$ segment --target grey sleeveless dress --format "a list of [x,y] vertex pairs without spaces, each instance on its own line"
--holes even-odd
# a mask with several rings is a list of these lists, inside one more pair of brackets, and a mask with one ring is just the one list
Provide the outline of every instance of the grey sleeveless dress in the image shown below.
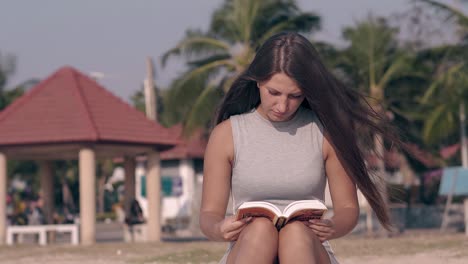
[[[262,200],[271,202],[282,209],[292,201],[306,199],[319,199],[323,201],[326,182],[324,163],[322,152],[323,134],[323,127],[312,110],[300,107],[292,119],[284,122],[272,122],[266,119],[255,110],[251,112],[230,117],[234,144],[234,159],[232,171],[232,182],[231,189],[233,212],[244,202],[249,201]],[[330,256],[331,263],[338,263],[328,242],[322,243]],[[235,242],[230,244],[228,250],[220,263],[225,263],[230,250]]]

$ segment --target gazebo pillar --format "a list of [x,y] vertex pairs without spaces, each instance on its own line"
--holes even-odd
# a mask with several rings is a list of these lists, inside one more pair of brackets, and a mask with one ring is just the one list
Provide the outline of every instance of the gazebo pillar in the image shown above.
[[53,216],[55,208],[54,203],[54,179],[52,171],[52,161],[41,161],[39,164],[40,183],[42,193],[43,205],[44,219],[46,224],[53,224]]
[[146,189],[147,187],[148,210],[148,217],[147,221],[148,227],[148,241],[160,241],[161,237],[161,227],[160,223],[161,205],[161,186],[160,165],[160,161],[159,152],[152,152],[148,154],[148,159],[147,177],[146,175],[147,182]]
[[4,245],[6,242],[6,223],[7,225],[6,216],[6,211],[7,181],[7,159],[5,154],[1,152],[0,153],[0,245]]
[[[54,176],[52,170],[52,161],[40,161],[39,164],[39,169],[40,183],[42,196],[42,200],[43,204],[41,209],[43,209],[44,217],[45,224],[54,224],[53,218],[55,207],[54,182]],[[55,241],[55,232],[48,232],[47,236],[49,241]]]
[[187,209],[187,215],[192,218],[193,215],[191,203],[192,204],[194,203],[195,191],[194,187],[195,183],[195,176],[194,163],[192,159],[186,159],[180,160],[179,167],[179,173],[182,178],[182,197],[184,201],[190,204]]
[[133,157],[126,157],[124,163],[125,175],[124,188],[125,196],[124,209],[127,217],[129,215],[131,202],[135,199],[135,173],[136,165],[135,158]]
[[80,193],[80,222],[81,244],[86,245],[91,245],[95,243],[95,236],[96,196],[95,192],[96,192],[95,184],[96,180],[96,168],[95,153],[93,149],[89,148],[84,148],[79,151],[79,171],[80,187],[79,185]]

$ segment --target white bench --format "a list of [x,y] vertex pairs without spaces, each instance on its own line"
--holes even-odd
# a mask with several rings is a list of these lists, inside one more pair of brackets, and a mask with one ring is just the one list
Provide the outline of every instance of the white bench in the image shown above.
[[39,245],[47,245],[47,231],[51,231],[62,232],[71,234],[71,244],[75,245],[79,245],[79,229],[78,224],[59,224],[57,225],[36,225],[14,226],[7,226],[6,234],[7,241],[6,241],[8,245],[13,245],[14,241],[14,235],[16,234],[20,236],[24,234],[38,234],[39,238]]

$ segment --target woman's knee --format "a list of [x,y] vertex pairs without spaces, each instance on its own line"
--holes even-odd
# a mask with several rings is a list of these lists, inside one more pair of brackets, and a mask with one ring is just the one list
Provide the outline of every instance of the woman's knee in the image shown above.
[[289,223],[282,228],[279,233],[279,241],[283,241],[288,243],[290,243],[286,241],[301,241],[301,243],[307,242],[312,244],[316,243],[321,244],[320,240],[319,239],[311,229],[301,222],[297,221]]
[[278,232],[270,220],[263,218],[254,218],[251,222],[247,224],[241,232],[238,239],[228,257],[227,263],[272,263],[278,254]]
[[278,231],[269,219],[261,217],[257,218],[254,218],[244,229],[241,233],[239,239],[244,240],[250,240],[271,241],[277,244],[278,236]]
[[297,221],[288,224],[281,229],[279,233],[279,238],[278,251],[280,262],[293,263],[331,263],[328,254],[319,239],[311,229],[301,222]]

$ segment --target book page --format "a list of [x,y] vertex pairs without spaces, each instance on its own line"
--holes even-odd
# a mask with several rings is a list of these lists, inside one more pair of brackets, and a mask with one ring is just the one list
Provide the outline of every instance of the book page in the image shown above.
[[302,200],[293,202],[287,206],[284,210],[284,216],[291,220],[295,220],[306,221],[312,219],[317,219],[321,218],[325,211],[327,211],[327,207],[319,200]]
[[275,205],[267,202],[261,201],[253,201],[251,202],[245,202],[240,206],[238,210],[236,219],[239,220],[243,218],[250,217],[265,217],[269,219],[274,223],[276,223],[276,221],[281,212]]
[[236,219],[238,220],[249,217],[264,217],[269,219],[275,224],[278,217],[275,213],[271,211],[266,208],[258,207],[252,207],[250,208],[243,208],[238,210],[237,217]]
[[308,221],[312,219],[321,219],[324,213],[324,210],[316,209],[301,209],[303,210],[298,210],[288,216],[288,222],[291,221]]

